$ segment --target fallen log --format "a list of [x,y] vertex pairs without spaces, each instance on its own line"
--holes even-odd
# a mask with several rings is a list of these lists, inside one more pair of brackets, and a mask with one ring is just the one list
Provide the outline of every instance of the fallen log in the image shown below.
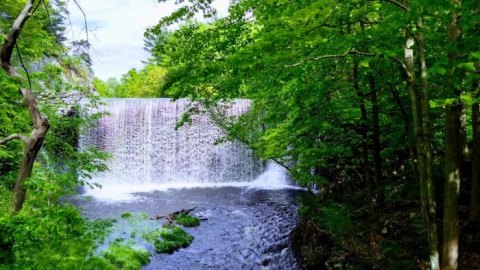
[[163,226],[167,226],[172,225],[175,219],[180,215],[184,214],[186,215],[192,212],[197,208],[195,207],[188,209],[184,209],[177,211],[171,213],[165,216],[156,215],[155,219],[158,220],[164,218],[166,219],[166,221],[163,225]]

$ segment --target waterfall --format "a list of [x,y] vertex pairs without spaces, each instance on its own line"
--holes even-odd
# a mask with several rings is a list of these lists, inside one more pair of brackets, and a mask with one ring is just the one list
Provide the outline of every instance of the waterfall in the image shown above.
[[[109,98],[101,100],[103,104],[89,113],[108,112],[105,116],[97,120],[96,124],[81,135],[79,141],[80,150],[91,146],[109,153],[113,156],[107,163],[110,170],[94,175],[91,182],[104,186],[103,190],[87,190],[90,194],[98,198],[113,199],[123,198],[119,193],[144,192],[168,188],[219,186],[246,186],[273,189],[288,187],[288,177],[285,171],[270,162],[265,167],[261,161],[255,157],[253,151],[237,140],[215,143],[224,136],[224,132],[213,122],[207,113],[199,113],[192,116],[191,123],[175,129],[184,112],[196,105],[187,99],[172,100],[164,98],[147,99],[129,98]],[[250,109],[251,101],[238,99],[224,107],[225,115],[232,117],[238,116]]]

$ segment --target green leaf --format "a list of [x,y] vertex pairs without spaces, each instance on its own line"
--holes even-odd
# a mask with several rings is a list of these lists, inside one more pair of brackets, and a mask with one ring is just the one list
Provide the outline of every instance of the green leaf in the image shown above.
[[464,94],[466,95],[461,95],[460,98],[461,102],[465,104],[470,106],[471,105],[475,102],[474,98],[469,94]]
[[473,62],[468,62],[464,63],[461,63],[456,66],[459,68],[460,68],[464,69],[468,71],[474,71],[476,70],[475,65],[475,63]]
[[361,61],[360,64],[361,67],[365,67],[368,68],[369,66],[369,61]]
[[436,65],[429,69],[429,71],[431,74],[437,74],[442,75],[446,74],[446,69],[443,67]]
[[471,53],[471,57],[476,58],[474,59],[480,60],[480,51],[476,51],[478,52],[473,52]]

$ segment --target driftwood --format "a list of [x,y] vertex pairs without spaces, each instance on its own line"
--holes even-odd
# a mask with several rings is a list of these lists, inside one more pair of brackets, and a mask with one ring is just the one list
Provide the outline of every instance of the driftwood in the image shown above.
[[197,208],[195,207],[194,207],[190,209],[184,209],[177,211],[171,213],[165,216],[157,215],[156,215],[155,219],[158,220],[164,218],[166,219],[166,221],[163,225],[163,226],[167,226],[172,225],[175,219],[180,215],[184,214],[188,214],[192,212]]

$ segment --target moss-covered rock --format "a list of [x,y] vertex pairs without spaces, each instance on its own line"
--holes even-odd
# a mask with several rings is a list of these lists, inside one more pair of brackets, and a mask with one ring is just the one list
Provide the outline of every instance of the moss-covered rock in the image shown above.
[[175,222],[180,225],[187,227],[196,227],[200,225],[200,221],[199,218],[186,214],[180,214],[180,215],[176,217]]
[[148,214],[144,213],[137,213],[125,212],[121,214],[121,218],[133,221],[140,221],[148,219]]
[[124,212],[126,213],[122,213],[121,216],[121,217],[126,219],[132,217],[132,213],[128,212]]
[[153,245],[157,253],[172,253],[180,248],[189,246],[192,241],[193,241],[193,237],[182,229],[178,227],[174,226],[169,226],[167,227],[160,228],[148,233],[143,233],[143,238],[149,242]]

